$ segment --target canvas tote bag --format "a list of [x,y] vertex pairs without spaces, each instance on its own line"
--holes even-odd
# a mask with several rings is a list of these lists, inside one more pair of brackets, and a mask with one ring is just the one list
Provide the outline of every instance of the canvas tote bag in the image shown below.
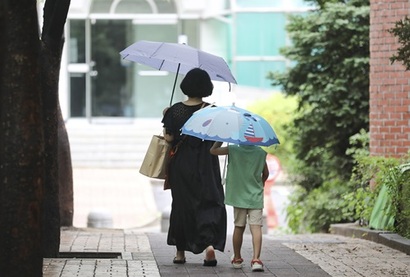
[[141,166],[139,172],[147,177],[161,179],[165,179],[166,175],[166,172],[170,155],[171,144],[166,141],[163,136],[157,135],[153,135],[149,146]]

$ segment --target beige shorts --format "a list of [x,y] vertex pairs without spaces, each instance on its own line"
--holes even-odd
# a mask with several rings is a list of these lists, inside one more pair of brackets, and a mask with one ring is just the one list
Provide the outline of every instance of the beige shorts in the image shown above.
[[240,208],[234,207],[234,225],[240,227],[245,227],[248,220],[249,225],[258,225],[262,226],[263,224],[263,213],[262,209],[250,209]]

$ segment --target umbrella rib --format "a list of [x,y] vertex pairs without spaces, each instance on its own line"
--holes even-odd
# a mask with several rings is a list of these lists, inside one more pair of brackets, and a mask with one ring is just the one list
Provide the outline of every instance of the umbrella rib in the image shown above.
[[[165,43],[161,43],[150,56],[151,59],[159,50]],[[160,68],[159,69],[160,71],[165,61],[163,58]]]

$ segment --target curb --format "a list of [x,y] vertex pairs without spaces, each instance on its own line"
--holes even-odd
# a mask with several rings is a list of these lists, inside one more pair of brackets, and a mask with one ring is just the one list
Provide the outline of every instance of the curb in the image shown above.
[[355,223],[348,223],[344,224],[331,224],[329,233],[349,237],[359,238],[369,240],[389,247],[400,251],[410,255],[410,239],[405,238],[395,233],[387,231],[379,230],[375,230],[363,227]]

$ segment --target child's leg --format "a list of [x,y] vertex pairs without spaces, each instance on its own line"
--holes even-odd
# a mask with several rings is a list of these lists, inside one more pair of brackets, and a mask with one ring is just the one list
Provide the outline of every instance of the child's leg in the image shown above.
[[259,260],[261,252],[262,242],[262,228],[263,220],[262,215],[262,211],[261,209],[259,210],[249,210],[249,224],[252,237],[253,251],[253,260],[255,259]]
[[233,234],[233,241],[232,239],[233,245],[234,255],[234,259],[240,259],[241,257],[241,249],[243,241],[243,236],[245,228],[246,227],[235,226]]
[[243,236],[246,225],[246,217],[247,213],[246,209],[238,208],[234,207],[234,225],[235,225],[234,229],[232,242],[233,244],[234,255],[234,259],[241,259],[241,249],[243,241]]
[[260,258],[262,243],[262,226],[260,225],[250,225],[250,230],[252,235],[253,253],[253,260],[255,259],[259,260]]

